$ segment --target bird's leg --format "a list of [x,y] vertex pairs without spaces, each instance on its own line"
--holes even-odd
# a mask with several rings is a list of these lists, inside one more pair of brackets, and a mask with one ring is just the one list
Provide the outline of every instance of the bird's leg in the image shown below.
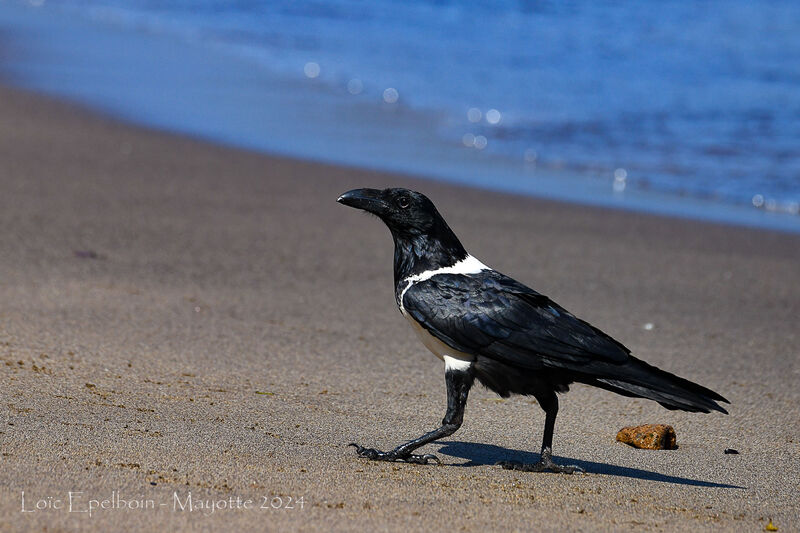
[[556,464],[552,459],[552,444],[555,422],[558,410],[558,400],[555,392],[551,392],[546,396],[537,396],[540,405],[545,411],[546,417],[540,459],[537,463],[532,463],[526,464],[514,461],[501,461],[497,463],[505,469],[536,472],[549,471],[568,474],[585,471],[576,465],[564,466]]
[[429,454],[418,455],[411,452],[424,445],[438,439],[452,435],[462,425],[465,406],[469,392],[474,380],[474,369],[470,366],[465,369],[446,369],[445,378],[447,389],[447,411],[440,427],[423,435],[418,438],[405,443],[388,452],[383,452],[376,449],[366,448],[354,443],[349,444],[355,447],[359,457],[381,461],[395,461],[422,464],[427,464],[429,460],[441,463],[435,455]]

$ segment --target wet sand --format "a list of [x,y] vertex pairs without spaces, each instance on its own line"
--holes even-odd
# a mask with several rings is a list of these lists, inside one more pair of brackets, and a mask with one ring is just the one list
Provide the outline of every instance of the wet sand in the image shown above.
[[[379,173],[266,156],[131,126],[23,91],[0,87],[0,530],[230,530],[235,528],[289,531],[571,530],[762,530],[770,518],[783,532],[800,529],[800,404],[798,355],[800,303],[800,236],[526,199]],[[620,340],[646,361],[713,388],[731,400],[730,416],[670,412],[655,404],[578,385],[562,397],[554,448],[558,461],[583,466],[585,476],[507,472],[492,464],[501,459],[536,460],[544,416],[531,398],[500,399],[478,386],[471,395],[463,428],[453,436],[423,449],[442,458],[443,467],[359,461],[348,442],[386,449],[436,427],[444,412],[443,365],[420,345],[393,304],[390,236],[381,222],[335,203],[337,195],[352,187],[409,186],[430,195],[469,250],[486,263],[525,282]],[[636,450],[613,440],[619,428],[640,423],[669,423],[677,430],[679,450],[659,452]]]

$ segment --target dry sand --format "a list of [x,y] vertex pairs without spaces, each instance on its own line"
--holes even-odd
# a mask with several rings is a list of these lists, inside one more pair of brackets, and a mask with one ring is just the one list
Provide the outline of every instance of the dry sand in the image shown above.
[[[377,173],[265,156],[125,125],[58,102],[12,89],[0,90],[0,530],[295,530],[430,531],[763,530],[769,518],[783,531],[800,530],[799,392],[800,240],[798,236],[518,198]],[[416,187],[430,195],[470,251],[485,262],[529,284],[624,342],[642,359],[716,389],[731,400],[730,416],[670,412],[655,404],[581,386],[562,397],[555,442],[557,460],[584,466],[585,476],[507,472],[492,464],[501,459],[536,460],[544,418],[530,398],[501,399],[476,386],[461,431],[424,451],[439,454],[443,467],[359,461],[348,442],[388,448],[437,426],[444,412],[443,366],[416,341],[393,303],[390,235],[380,222],[334,202],[349,187],[391,185]],[[613,440],[622,425],[670,423],[678,430],[678,451],[638,451]],[[113,495],[155,506],[151,509],[111,508],[79,513]],[[197,502],[237,500],[251,508],[202,510]],[[194,510],[182,509],[191,493]]]

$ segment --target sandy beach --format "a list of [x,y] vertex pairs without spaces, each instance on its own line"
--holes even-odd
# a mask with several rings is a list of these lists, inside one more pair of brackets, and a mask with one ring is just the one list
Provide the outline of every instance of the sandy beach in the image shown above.
[[[617,531],[760,531],[771,519],[781,532],[800,530],[800,364],[800,236],[515,197],[382,173],[272,157],[131,126],[37,95],[0,87],[0,531],[170,530],[363,531]],[[536,460],[544,415],[531,398],[500,399],[478,386],[472,392],[462,430],[423,451],[439,455],[442,467],[360,461],[348,442],[388,449],[437,426],[445,410],[443,367],[415,338],[393,303],[390,234],[380,222],[335,203],[340,192],[356,187],[412,187],[430,196],[473,256],[528,284],[626,344],[640,358],[716,390],[731,400],[729,416],[688,414],[579,385],[562,397],[554,448],[557,461],[583,466],[586,475],[535,474],[505,471],[493,464],[502,459]],[[621,426],[662,422],[676,427],[678,450],[640,451],[614,441]]]

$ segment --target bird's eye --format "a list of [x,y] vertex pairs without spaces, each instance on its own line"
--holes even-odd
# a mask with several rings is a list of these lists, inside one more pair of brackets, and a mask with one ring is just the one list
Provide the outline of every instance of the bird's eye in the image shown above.
[[410,203],[409,199],[407,197],[403,196],[402,195],[397,201],[398,206],[403,209],[409,207]]

